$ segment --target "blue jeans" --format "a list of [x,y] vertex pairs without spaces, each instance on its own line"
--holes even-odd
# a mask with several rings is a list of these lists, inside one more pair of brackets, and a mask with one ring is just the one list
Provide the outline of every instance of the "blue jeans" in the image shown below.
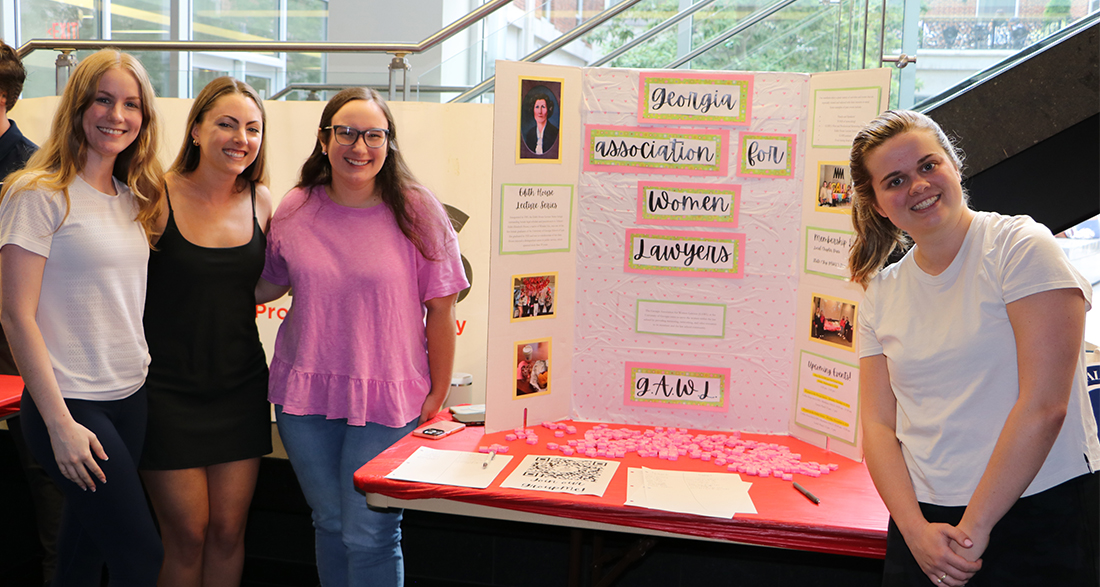
[[307,502],[311,508],[316,538],[316,555],[319,577],[323,587],[382,585],[401,586],[404,582],[400,527],[402,509],[376,510],[368,507],[364,496],[356,491],[353,481],[354,472],[416,427],[416,419],[400,429],[372,423],[361,426],[350,426],[345,419],[327,419],[322,415],[297,416],[283,413],[281,405],[275,405],[278,430]]

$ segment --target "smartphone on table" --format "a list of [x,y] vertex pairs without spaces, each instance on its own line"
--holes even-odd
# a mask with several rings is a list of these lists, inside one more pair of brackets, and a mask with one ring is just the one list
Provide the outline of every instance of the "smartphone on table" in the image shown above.
[[451,421],[438,421],[426,424],[416,429],[412,433],[413,436],[432,439],[437,439],[445,437],[458,432],[467,427],[463,423]]

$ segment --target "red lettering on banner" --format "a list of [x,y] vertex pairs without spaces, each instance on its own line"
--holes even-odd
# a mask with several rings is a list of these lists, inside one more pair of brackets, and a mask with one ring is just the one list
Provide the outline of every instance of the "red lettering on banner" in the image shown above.
[[275,306],[268,306],[265,304],[256,304],[256,312],[257,318],[262,318],[284,320],[288,312],[288,309]]
[[463,333],[466,324],[466,320],[456,320],[457,334],[460,335]]

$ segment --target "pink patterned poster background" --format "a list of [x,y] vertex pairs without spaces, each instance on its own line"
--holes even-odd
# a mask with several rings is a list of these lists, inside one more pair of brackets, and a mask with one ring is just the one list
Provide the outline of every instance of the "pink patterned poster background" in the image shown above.
[[[576,419],[779,434],[787,434],[793,369],[798,253],[800,244],[802,156],[796,149],[792,176],[739,178],[736,174],[737,145],[730,145],[721,175],[703,177],[638,171],[626,173],[590,168],[583,171],[578,182],[577,292],[572,411]],[[700,276],[687,277],[626,272],[624,262],[627,230],[661,230],[639,222],[639,184],[702,184],[717,187],[740,186],[740,199],[736,224],[675,227],[691,233],[744,234],[743,275],[740,279]],[[623,402],[624,369],[627,363],[668,364],[730,369],[727,410],[715,411],[673,406],[637,405]],[[753,73],[752,102],[752,119],[744,132],[803,135],[808,120],[808,76],[800,74]],[[584,71],[582,114],[584,126],[638,127],[639,71],[618,69],[589,69]],[[695,338],[635,332],[636,303],[640,300],[725,305],[724,338]]]

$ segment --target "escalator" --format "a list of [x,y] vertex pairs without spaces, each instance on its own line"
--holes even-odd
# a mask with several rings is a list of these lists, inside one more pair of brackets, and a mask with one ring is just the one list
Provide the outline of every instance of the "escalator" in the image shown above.
[[1095,12],[1053,36],[980,73],[915,107],[955,134],[967,159],[963,174],[973,209],[992,210],[1005,214],[1028,214],[1057,233],[1100,213],[1100,56],[1100,13]]

